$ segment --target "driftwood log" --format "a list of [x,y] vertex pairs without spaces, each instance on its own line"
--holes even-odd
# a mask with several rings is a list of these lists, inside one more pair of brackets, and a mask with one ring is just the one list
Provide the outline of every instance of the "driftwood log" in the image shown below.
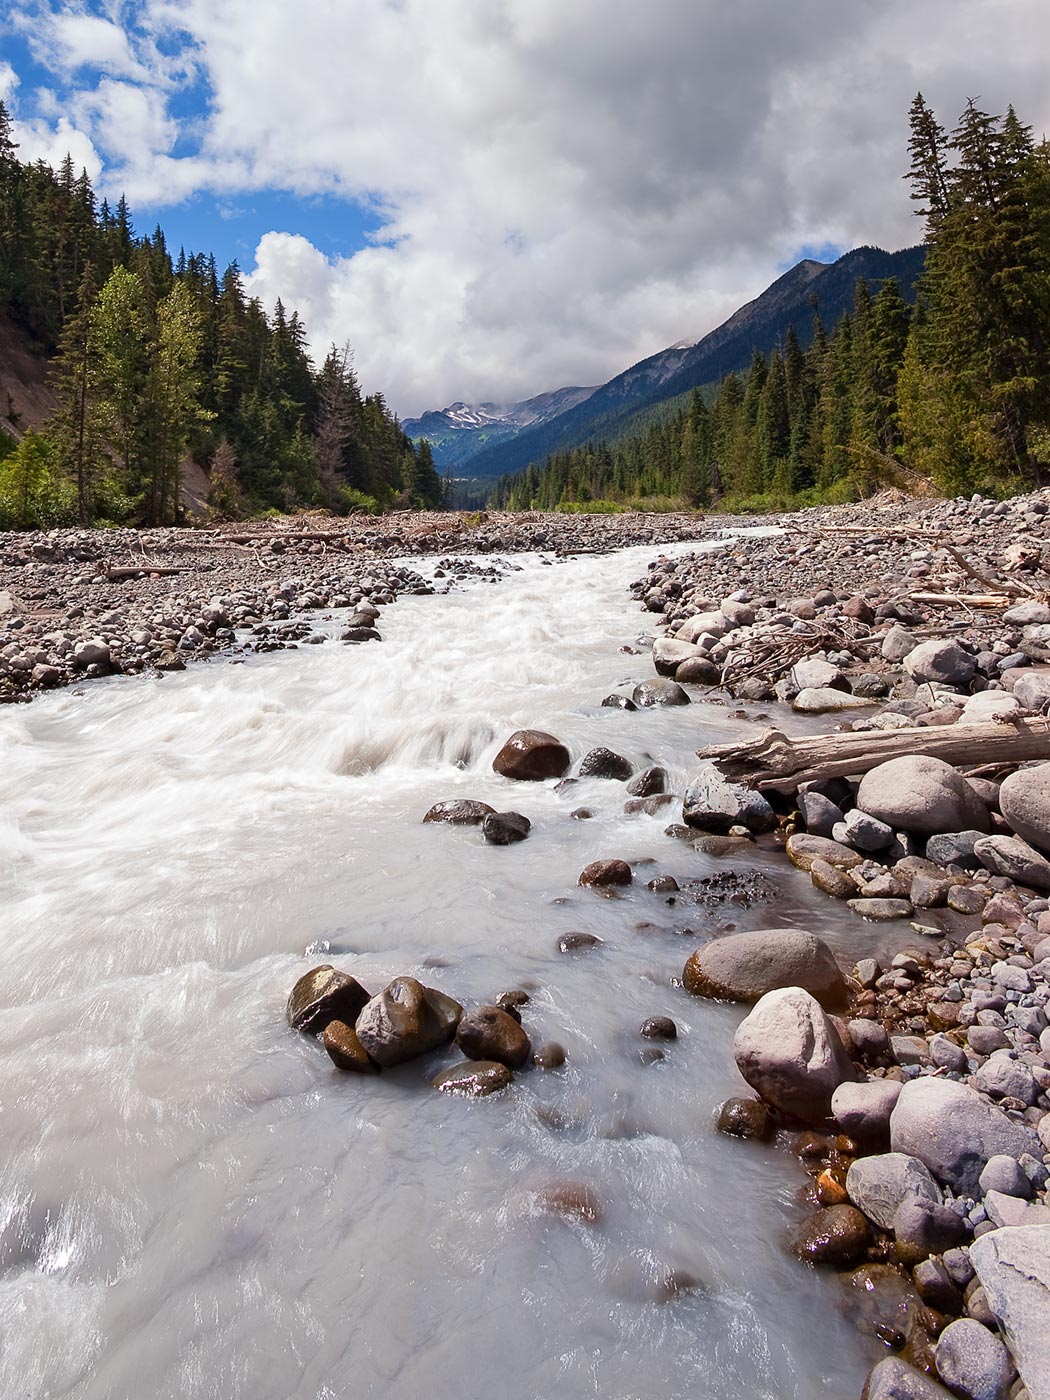
[[804,782],[862,774],[884,762],[904,756],[921,755],[937,757],[954,766],[1009,764],[1035,759],[1050,759],[1050,718],[1019,719],[1001,722],[811,736],[791,738],[772,728],[753,740],[738,744],[708,746],[697,751],[701,759],[710,760],[725,779],[753,788],[791,794]]
[[111,566],[106,571],[106,578],[110,581],[116,582],[156,575],[162,576],[178,574],[182,572],[191,572],[194,566],[188,565],[180,566],[144,563],[128,566]]

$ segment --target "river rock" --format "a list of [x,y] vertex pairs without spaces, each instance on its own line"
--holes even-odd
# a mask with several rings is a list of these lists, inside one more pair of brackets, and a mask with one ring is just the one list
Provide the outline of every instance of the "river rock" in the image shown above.
[[824,838],[830,838],[835,825],[843,821],[844,816],[839,806],[824,795],[815,791],[805,791],[798,794],[798,806],[808,833]]
[[789,858],[795,866],[807,872],[811,871],[814,861],[819,860],[839,869],[850,869],[861,864],[864,858],[860,853],[835,841],[805,833],[795,833],[788,838],[785,848]]
[[868,1375],[860,1400],[952,1400],[951,1393],[928,1376],[896,1357],[888,1357],[877,1364]]
[[767,1105],[760,1100],[741,1097],[732,1097],[721,1104],[717,1112],[716,1121],[717,1130],[724,1134],[750,1140],[764,1141],[772,1135],[774,1125],[772,1116]]
[[863,1082],[842,1084],[834,1092],[831,1102],[831,1113],[845,1134],[864,1145],[880,1145],[889,1141],[889,1120],[901,1089],[901,1084],[896,1080],[881,1078]]
[[363,1074],[374,1074],[379,1072],[379,1066],[371,1060],[360,1041],[353,1026],[338,1020],[329,1022],[322,1034],[322,1043],[330,1058],[337,1067],[345,1071]]
[[997,835],[984,837],[975,844],[974,853],[984,867],[995,875],[1005,876],[1019,883],[1039,890],[1050,891],[1050,861],[1021,838]]
[[674,672],[674,679],[681,684],[692,684],[713,686],[718,684],[721,678],[721,671],[715,663],[703,655],[695,655],[680,662]]
[[792,702],[792,709],[802,714],[814,714],[833,713],[871,707],[876,701],[869,697],[858,696],[833,688],[807,688],[798,692]]
[[412,977],[398,977],[368,1002],[357,1018],[356,1032],[367,1053],[381,1066],[390,1067],[412,1059],[451,1040],[455,1034],[463,1009],[460,1004],[436,989],[425,987]]
[[840,1267],[859,1262],[864,1257],[871,1238],[870,1226],[862,1213],[850,1205],[840,1204],[823,1208],[802,1222],[793,1233],[791,1239],[791,1251],[803,1261],[823,1266]]
[[920,682],[932,682],[959,688],[968,685],[975,672],[975,659],[955,641],[935,639],[920,643],[908,652],[904,660],[904,668],[912,678]]
[[536,730],[520,730],[511,735],[493,761],[493,768],[498,774],[515,780],[536,781],[563,776],[569,769],[571,760],[568,750],[557,738],[545,732]]
[[776,824],[775,813],[766,799],[759,793],[724,780],[710,764],[699,771],[686,790],[683,802],[683,819],[687,825],[710,833],[724,835],[734,826],[740,825],[755,833],[771,830]]
[[846,1000],[846,986],[830,948],[813,934],[795,928],[779,928],[738,933],[715,939],[693,953],[685,964],[682,983],[694,995],[723,1000],[753,1002],[776,988],[802,987],[827,1008],[842,1006]]
[[811,656],[802,659],[794,665],[790,673],[791,682],[798,692],[808,689],[833,689],[848,690],[849,686],[839,667],[818,656]]
[[487,842],[494,845],[504,846],[526,840],[531,830],[531,821],[522,814],[514,811],[500,812],[492,811],[484,816],[482,823],[482,834]]
[[966,1237],[966,1227],[961,1216],[949,1206],[941,1204],[919,1197],[909,1196],[902,1201],[894,1216],[893,1231],[898,1258],[910,1268],[933,1254],[942,1254],[947,1250],[961,1245]]
[[936,1178],[960,1192],[972,1194],[979,1190],[979,1176],[989,1158],[999,1153],[1017,1157],[1026,1151],[1042,1157],[1037,1135],[1030,1127],[1014,1122],[971,1087],[941,1078],[921,1077],[905,1083],[890,1121],[892,1150],[919,1158]]
[[605,747],[596,747],[584,755],[580,762],[577,773],[580,778],[591,777],[624,781],[630,778],[634,770],[629,760]]
[[850,1166],[846,1180],[846,1189],[851,1201],[882,1229],[890,1230],[899,1207],[906,1199],[923,1199],[936,1204],[941,1204],[941,1192],[926,1166],[915,1157],[897,1151],[857,1159]]
[[304,974],[294,985],[287,1004],[287,1019],[292,1029],[311,1034],[320,1034],[331,1021],[340,1020],[353,1024],[361,1010],[369,1000],[370,995],[356,979],[328,965],[321,965]]
[[451,799],[434,804],[423,817],[423,823],[446,823],[456,825],[480,825],[488,814],[494,813],[495,809],[485,802],[468,799]]
[[889,921],[910,917],[912,910],[910,900],[886,897],[861,897],[847,901],[848,907],[859,916],[870,921]]
[[656,706],[678,706],[690,704],[690,699],[687,693],[678,682],[670,679],[644,680],[633,689],[632,698],[634,705],[639,708],[646,708]]
[[980,864],[974,853],[975,844],[987,833],[975,830],[940,833],[929,838],[926,848],[927,858],[938,865],[945,866],[952,864],[973,868]]
[[631,797],[644,798],[664,794],[667,788],[668,775],[664,768],[655,765],[646,768],[630,779],[626,786],[626,791]]
[[567,1058],[565,1048],[556,1042],[548,1042],[538,1047],[532,1057],[532,1063],[538,1068],[546,1070],[559,1068],[565,1064]]
[[623,695],[614,693],[605,697],[601,702],[601,707],[616,708],[626,711],[634,711],[638,708],[632,699]]
[[997,1155],[990,1158],[981,1173],[979,1183],[983,1195],[993,1190],[1023,1199],[1030,1199],[1033,1193],[1032,1183],[1020,1165],[1014,1158],[1004,1155]]
[[965,725],[969,724],[993,722],[1020,714],[1023,708],[1015,696],[1003,690],[986,690],[970,696],[963,707],[958,723]]
[[630,865],[625,861],[618,859],[605,859],[592,862],[585,867],[578,877],[578,885],[594,887],[626,886],[632,883],[633,875]]
[[890,760],[865,773],[857,792],[856,805],[893,828],[926,836],[972,828],[985,832],[990,828],[987,809],[959,773],[943,760],[924,755],[911,755]]
[[664,676],[674,676],[680,664],[699,655],[699,649],[694,645],[683,640],[674,638],[660,637],[654,641],[652,649],[653,664],[658,674]]
[[589,950],[597,946],[602,945],[603,941],[600,937],[586,932],[572,932],[561,935],[558,941],[558,948],[561,953],[566,954]]
[[1046,1324],[1050,1313],[1050,1228],[1044,1225],[995,1230],[983,1235],[971,1246],[970,1257],[993,1313],[1008,1341],[1022,1379],[1034,1400],[1046,1400],[1050,1395],[1050,1327]]
[[1017,673],[1017,678],[1013,686],[1013,694],[1026,709],[1040,713],[1050,700],[1050,668],[1034,668]]
[[831,1097],[838,1085],[857,1078],[839,1034],[814,997],[800,987],[777,989],[764,995],[737,1029],[733,1044],[734,1058],[744,1079],[769,1105],[807,1121],[822,1122],[829,1113]]
[[510,1069],[500,1061],[468,1060],[438,1073],[431,1081],[432,1086],[439,1091],[474,1098],[488,1096],[505,1088],[512,1082],[513,1076]]
[[505,1010],[497,1006],[483,1005],[470,1010],[461,1017],[456,1033],[456,1043],[468,1059],[483,1061],[497,1061],[513,1069],[520,1068],[530,1057],[532,1044],[520,1024]]
[[729,621],[719,609],[697,614],[687,619],[678,629],[675,634],[677,639],[695,644],[700,637],[706,633],[716,638],[720,638],[731,629]]
[[555,1215],[590,1226],[601,1224],[604,1212],[600,1197],[593,1188],[582,1182],[566,1180],[553,1182],[537,1190],[533,1196],[534,1207],[541,1213]]
[[643,1038],[662,1040],[675,1040],[677,1036],[677,1025],[670,1017],[653,1017],[646,1020],[640,1028],[640,1033]]
[[857,887],[854,881],[842,870],[817,857],[812,861],[809,872],[812,883],[816,888],[833,897],[840,899],[850,899],[856,895]]
[[938,1375],[960,1400],[1005,1400],[1015,1372],[1004,1344],[985,1326],[971,1318],[962,1318],[950,1323],[939,1336],[935,1350],[935,1359]]
[[1050,853],[1050,762],[1019,769],[1004,780],[999,789],[1000,810],[1016,835],[1046,853]]

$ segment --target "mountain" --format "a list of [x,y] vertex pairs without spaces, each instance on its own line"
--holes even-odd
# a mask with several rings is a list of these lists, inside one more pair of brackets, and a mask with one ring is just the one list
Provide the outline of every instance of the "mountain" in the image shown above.
[[425,438],[430,443],[435,463],[440,469],[461,466],[483,449],[507,440],[527,429],[544,424],[585,401],[595,391],[594,387],[577,387],[573,386],[547,392],[518,403],[503,406],[488,402],[475,405],[457,402],[440,411],[428,411],[418,418],[404,420],[401,427],[417,443]]
[[815,310],[827,328],[833,327],[852,304],[856,281],[862,279],[873,285],[887,278],[898,278],[905,299],[914,300],[915,284],[924,263],[924,248],[919,246],[893,253],[872,247],[857,248],[830,264],[808,259],[799,262],[712,332],[695,342],[681,342],[639,362],[592,392],[583,401],[512,436],[505,434],[459,464],[475,477],[489,478],[521,471],[531,463],[541,463],[553,452],[564,451],[596,439],[615,440],[674,410],[674,401],[694,388],[714,386],[730,372],[745,370],[755,349],[768,354],[793,325],[803,347],[811,342]]

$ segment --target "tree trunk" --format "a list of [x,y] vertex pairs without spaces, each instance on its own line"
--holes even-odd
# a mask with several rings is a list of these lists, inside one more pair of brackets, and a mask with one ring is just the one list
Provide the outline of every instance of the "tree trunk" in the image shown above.
[[792,794],[804,782],[862,774],[884,762],[904,756],[920,755],[936,757],[952,765],[1010,764],[1033,759],[1050,760],[1050,718],[1017,719],[1000,722],[789,738],[773,728],[757,738],[738,744],[708,746],[697,751],[699,758],[712,761],[723,778],[755,788]]

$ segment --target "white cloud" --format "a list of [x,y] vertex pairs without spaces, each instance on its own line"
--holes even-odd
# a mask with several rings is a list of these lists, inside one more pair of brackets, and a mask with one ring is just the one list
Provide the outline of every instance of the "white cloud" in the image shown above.
[[[142,0],[132,43],[63,9],[47,42],[56,53],[87,55],[107,77],[73,99],[69,110],[107,158],[107,176],[140,202],[174,202],[199,189],[230,198],[271,186],[304,194],[334,193],[375,203],[385,220],[379,243],[331,261],[310,243],[310,207],[295,226],[260,241],[250,285],[261,295],[299,306],[318,350],[349,338],[364,385],[381,388],[404,414],[462,397],[515,398],[566,382],[597,382],[665,344],[702,333],[769,282],[802,245],[873,243],[900,247],[920,236],[903,184],[908,103],[919,87],[949,124],[972,93],[995,111],[1011,100],[1038,129],[1050,128],[1050,97],[1044,81],[1050,14],[1044,0],[796,0],[789,5],[757,0],[488,0],[296,0]],[[167,100],[181,73],[205,78],[210,100],[190,155],[175,147]],[[148,76],[132,86],[136,63]]]

